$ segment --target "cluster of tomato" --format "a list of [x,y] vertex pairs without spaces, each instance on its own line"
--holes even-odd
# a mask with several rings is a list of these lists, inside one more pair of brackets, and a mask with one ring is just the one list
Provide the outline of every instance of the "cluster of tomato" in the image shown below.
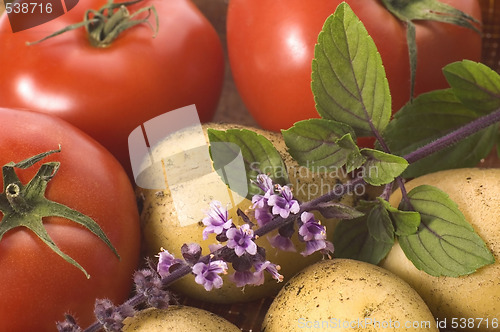
[[[81,0],[68,13],[36,27],[12,34],[7,14],[0,19],[0,163],[17,162],[42,152],[62,147],[62,151],[46,159],[61,161],[61,168],[48,185],[47,198],[67,205],[93,218],[104,230],[120,255],[120,260],[94,235],[87,230],[56,217],[46,218],[45,227],[58,246],[86,268],[91,276],[89,280],[78,269],[64,261],[30,231],[18,229],[7,232],[0,241],[0,282],[2,289],[0,300],[0,331],[52,331],[65,312],[73,313],[82,325],[92,323],[94,298],[109,298],[119,304],[129,295],[133,271],[139,263],[140,231],[131,180],[131,171],[127,139],[132,130],[153,117],[187,105],[196,104],[201,121],[211,121],[219,101],[224,74],[224,57],[221,43],[214,29],[190,0],[145,0],[127,7],[132,14],[141,7],[155,5],[149,21],[155,31],[154,15],[158,14],[159,24],[156,36],[147,24],[141,24],[124,32],[108,47],[95,47],[89,43],[85,29],[72,30],[38,44],[26,45],[81,20],[88,9],[97,9],[106,4],[106,0]],[[230,65],[240,95],[252,115],[263,128],[273,130],[286,129],[299,120],[317,116],[310,87],[311,63],[317,36],[326,18],[333,13],[340,0],[303,1],[230,0],[227,19],[227,37]],[[447,87],[440,70],[445,64],[466,58],[479,61],[481,38],[476,33],[453,25],[425,22],[417,25],[418,67],[415,93]],[[393,100],[393,109],[397,110],[409,99],[410,81],[405,26],[387,11],[378,0],[350,0],[350,4],[376,42],[385,65]],[[481,17],[477,0],[447,0],[454,6],[476,17]],[[19,170],[20,180],[25,183],[35,176],[36,169]]]

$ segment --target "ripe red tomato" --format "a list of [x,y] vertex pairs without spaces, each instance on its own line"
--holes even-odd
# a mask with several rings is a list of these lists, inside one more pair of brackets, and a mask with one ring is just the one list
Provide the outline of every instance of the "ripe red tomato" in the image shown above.
[[[108,298],[118,305],[127,299],[131,291],[133,272],[137,269],[140,257],[140,235],[139,216],[132,186],[129,179],[120,164],[108,151],[89,136],[59,118],[39,113],[0,108],[2,127],[0,134],[0,164],[4,165],[11,161],[19,162],[40,153],[56,149],[61,145],[61,152],[52,154],[26,170],[15,169],[23,185],[32,179],[42,163],[56,161],[61,162],[59,170],[47,185],[45,198],[63,204],[88,216],[98,223],[120,255],[120,261],[105,243],[83,226],[63,218],[49,217],[43,219],[45,228],[58,247],[81,265],[90,275],[89,279],[77,268],[64,260],[39,239],[33,232],[23,227],[8,230],[0,241],[0,284],[2,288],[0,299],[0,332],[56,331],[55,322],[64,320],[64,314],[69,313],[75,316],[83,328],[94,322],[93,309],[96,298]],[[3,178],[0,177],[0,185],[3,191]],[[5,216],[0,212],[0,216],[3,220]]]
[[[311,64],[318,35],[327,17],[333,13],[342,0],[317,0],[313,1],[293,0],[230,0],[227,21],[227,37],[230,64],[236,85],[243,100],[253,117],[263,128],[276,131],[288,128],[297,121],[317,116],[311,89]],[[443,23],[429,22],[417,24],[418,69],[416,76],[415,94],[435,89],[448,87],[441,70],[444,65],[464,58],[479,61],[481,53],[481,37],[471,30]],[[393,111],[397,111],[409,100],[410,90],[410,80],[409,61],[405,26],[388,11],[379,0],[346,0],[352,9],[365,25],[377,46],[385,66],[392,96]],[[475,17],[480,18],[480,7],[477,0],[446,0],[446,2]]]
[[[221,92],[224,69],[224,60],[222,47],[216,31],[190,0],[145,0],[128,8],[131,13],[142,7],[154,5],[159,17],[159,30],[156,38],[152,38],[153,32],[149,26],[143,24],[124,31],[108,48],[98,48],[91,46],[83,28],[65,33],[36,45],[26,46],[25,42],[38,40],[71,24],[82,21],[86,9],[99,9],[108,0],[81,0],[71,11],[48,23],[12,34],[6,14],[0,20],[0,106],[33,110],[56,115],[75,125],[96,139],[115,155],[131,175],[131,169],[127,141],[130,132],[147,120],[164,113],[188,105],[196,104],[201,121],[208,121],[212,119]],[[150,20],[154,28],[154,18],[152,14]]]

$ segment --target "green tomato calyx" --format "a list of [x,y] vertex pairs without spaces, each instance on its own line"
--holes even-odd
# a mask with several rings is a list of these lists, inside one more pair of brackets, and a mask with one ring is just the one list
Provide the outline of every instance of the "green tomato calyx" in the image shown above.
[[10,162],[2,167],[4,189],[0,196],[0,211],[4,214],[0,222],[0,242],[5,232],[22,226],[31,230],[47,245],[61,257],[79,269],[89,278],[91,277],[82,266],[69,256],[60,250],[50,237],[43,224],[43,218],[52,216],[61,217],[75,222],[85,227],[101,239],[113,252],[119,258],[117,251],[98,224],[91,218],[62,204],[46,199],[45,193],[48,183],[56,174],[60,166],[60,162],[49,162],[42,164],[35,176],[24,186],[15,172],[15,168],[24,169],[31,167],[37,162],[50,155],[61,151],[60,146],[59,149],[49,151],[36,155],[18,163]]
[[[109,47],[116,38],[124,31],[137,25],[144,24],[149,25],[154,32],[153,37],[154,39],[158,31],[159,23],[159,19],[156,10],[154,6],[145,7],[141,8],[133,13],[130,13],[127,7],[144,0],[135,0],[117,3],[113,3],[113,0],[108,0],[108,3],[97,10],[90,9],[85,12],[84,20],[66,27],[46,37],[34,42],[28,42],[27,45],[33,45],[66,32],[80,28],[85,27],[91,45],[95,47]],[[151,13],[153,13],[155,20],[155,27],[154,29],[149,20]],[[141,18],[136,17],[146,12],[146,16]]]

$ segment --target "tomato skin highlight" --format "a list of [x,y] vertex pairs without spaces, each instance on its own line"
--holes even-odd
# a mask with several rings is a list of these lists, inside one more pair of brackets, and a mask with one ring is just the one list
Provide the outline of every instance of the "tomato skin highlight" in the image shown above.
[[[90,45],[84,28],[67,32],[38,44],[27,46],[25,42],[38,40],[71,24],[82,21],[87,9],[99,9],[107,0],[81,0],[70,12],[48,23],[17,33],[11,32],[7,15],[0,19],[0,61],[2,68],[0,75],[0,107],[27,109],[56,115],[78,127],[96,139],[115,155],[131,176],[131,169],[127,141],[129,133],[144,122],[158,115],[188,105],[195,104],[202,122],[211,121],[221,93],[224,71],[224,58],[221,43],[215,30],[190,0],[145,0],[128,8],[131,13],[142,7],[154,5],[159,15],[159,30],[157,36],[153,38],[154,31],[146,24],[139,25],[125,31],[107,48],[97,48]],[[153,14],[150,18],[153,29],[155,24]]]
[[[86,327],[95,321],[93,310],[96,298],[108,298],[118,305],[128,298],[132,289],[132,276],[140,261],[140,233],[139,216],[132,186],[128,177],[120,164],[107,150],[83,132],[59,118],[40,113],[0,108],[0,117],[3,125],[0,134],[0,162],[2,166],[11,161],[18,162],[39,153],[55,149],[61,144],[62,151],[49,156],[28,169],[16,171],[22,183],[26,184],[35,174],[42,163],[50,161],[61,161],[60,169],[47,185],[46,197],[88,215],[99,224],[119,253],[120,261],[100,239],[88,230],[72,221],[56,217],[44,218],[44,224],[49,234],[60,249],[81,264],[90,275],[90,280],[77,268],[64,260],[39,239],[34,233],[25,228],[18,228],[8,231],[0,241],[0,282],[2,289],[0,300],[0,332],[57,331],[55,322],[64,320],[65,312],[74,315],[82,327]],[[3,178],[0,182],[3,191]]]
[[[228,7],[227,29],[228,51],[232,73],[239,92],[246,106],[259,125],[265,129],[276,131],[289,128],[297,121],[319,116],[316,111],[311,88],[311,64],[318,35],[327,17],[333,13],[342,0],[317,0],[313,1],[293,0],[231,0]],[[416,78],[415,95],[428,91],[448,87],[441,69],[446,64],[464,59],[481,61],[481,36],[472,30],[443,23],[415,21],[417,31],[418,65]],[[391,90],[393,113],[400,109],[410,98],[410,82],[409,61],[405,26],[388,11],[379,0],[346,0],[358,17],[359,17],[374,40],[382,57]],[[480,6],[478,0],[442,0],[480,20],[481,14]]]

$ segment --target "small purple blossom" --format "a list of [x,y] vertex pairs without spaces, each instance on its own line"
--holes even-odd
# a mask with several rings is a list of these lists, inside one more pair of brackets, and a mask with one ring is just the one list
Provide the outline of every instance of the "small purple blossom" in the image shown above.
[[307,212],[303,212],[301,215],[301,220],[302,224],[299,228],[299,234],[306,243],[306,249],[301,253],[303,256],[307,256],[317,251],[321,251],[325,255],[329,255],[329,253],[333,252],[333,244],[326,240],[326,228],[322,225],[316,220],[314,214]]
[[202,250],[201,246],[199,244],[195,243],[192,243],[188,244],[183,244],[181,248],[181,253],[186,263],[190,264],[188,265],[193,265],[198,262],[201,256]]
[[326,228],[318,222],[315,218],[314,214],[307,212],[303,212],[301,215],[302,224],[299,229],[299,235],[301,235],[304,241],[318,240],[325,239],[326,235]]
[[334,249],[333,245],[330,241],[322,240],[313,240],[306,242],[306,249],[302,252],[300,253],[304,256],[307,256],[319,251],[324,255],[329,256],[330,253],[333,253]]
[[279,282],[283,281],[283,275],[279,274],[280,266],[272,263],[268,261],[258,261],[253,264],[255,271],[253,272],[249,270],[241,271],[237,271],[229,277],[232,282],[234,282],[237,287],[243,287],[247,285],[252,285],[256,286],[261,285],[265,282],[264,271],[265,271],[271,274],[273,278]]
[[257,252],[257,246],[253,240],[254,233],[249,224],[244,224],[238,228],[233,227],[228,230],[226,234],[228,239],[227,246],[229,248],[234,249],[237,256],[242,256],[246,252],[251,255],[255,255]]
[[119,307],[114,306],[110,300],[106,299],[98,299],[95,303],[95,307],[94,312],[97,319],[99,323],[103,326],[106,331],[115,331],[117,332],[122,331],[123,325],[124,327],[123,320],[128,317],[132,317],[135,313],[135,310],[129,305],[123,305]]
[[146,299],[146,303],[150,306],[158,308],[167,308],[170,300],[170,294],[163,288],[163,284],[158,274],[151,269],[143,269],[135,272],[133,278],[137,294],[142,294]]
[[293,199],[293,195],[290,188],[288,186],[280,187],[280,195],[271,195],[267,202],[269,206],[272,206],[272,212],[275,216],[279,214],[282,218],[287,218],[291,212],[292,213],[295,214],[299,212],[300,208],[298,201]]
[[260,283],[256,284],[258,285],[263,283],[264,281],[264,277],[263,272],[265,271],[271,274],[272,277],[279,282],[282,282],[284,277],[278,272],[281,268],[280,266],[270,262],[271,261],[267,261],[263,262],[259,262],[254,265],[256,272],[255,271],[255,276]]
[[269,243],[274,247],[284,251],[295,252],[296,252],[296,249],[291,239],[287,237],[286,237],[279,234],[276,235],[268,238]]
[[267,196],[267,197],[264,195],[257,194],[252,197],[252,207],[253,209],[262,208],[267,208],[268,206],[268,202],[267,202],[270,195]]
[[218,243],[214,244],[209,244],[208,246],[210,253],[212,253],[222,248],[223,246],[222,244]]
[[258,281],[255,275],[255,273],[249,270],[244,270],[246,271],[235,271],[235,273],[229,276],[229,279],[234,283],[235,283],[236,287],[243,287],[250,284],[253,285],[259,285],[262,283],[257,283]]
[[78,326],[74,317],[70,315],[66,314],[65,316],[65,320],[60,322],[57,322],[56,325],[58,332],[82,332],[82,328]]
[[205,290],[209,291],[214,288],[218,288],[222,287],[223,281],[219,274],[227,274],[227,265],[225,261],[219,260],[214,260],[216,261],[211,261],[207,264],[200,262],[193,266],[192,270],[195,275],[195,282],[199,284],[204,286]]
[[226,230],[230,228],[232,224],[232,219],[229,218],[227,209],[223,208],[221,203],[218,201],[212,201],[210,205],[211,209],[207,212],[207,216],[202,221],[205,226],[207,226],[203,231],[203,238],[205,241],[210,233],[214,233],[218,235],[222,233]]
[[254,213],[254,217],[256,220],[259,227],[261,227],[266,224],[272,220],[273,216],[270,212],[269,207],[265,206],[267,207],[261,208],[255,208]]
[[270,191],[272,192],[274,189],[274,185],[272,180],[268,175],[264,174],[258,174],[256,178],[256,181],[252,181],[265,193],[266,193]]
[[157,266],[157,271],[159,275],[163,278],[169,275],[170,273],[170,269],[173,265],[178,264],[182,262],[182,260],[176,258],[166,250],[162,248],[158,255],[159,259]]
[[252,182],[255,184],[264,192],[265,195],[257,194],[252,197],[253,209],[260,208],[268,208],[268,204],[267,202],[274,190],[274,185],[270,177],[264,174],[259,174],[257,177],[257,181]]

